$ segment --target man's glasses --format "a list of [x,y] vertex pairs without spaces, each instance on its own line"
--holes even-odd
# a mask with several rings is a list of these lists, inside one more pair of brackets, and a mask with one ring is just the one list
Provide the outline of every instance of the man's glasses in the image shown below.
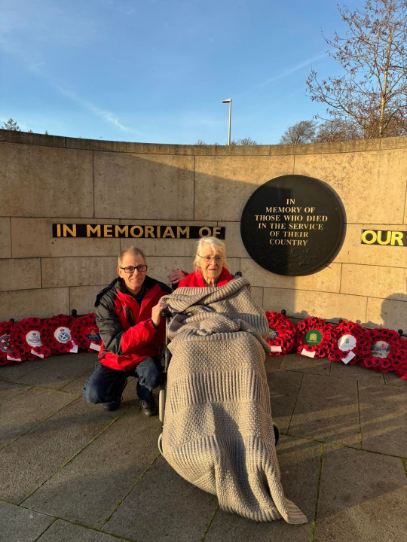
[[213,256],[215,257],[209,256],[203,256],[197,255],[207,263],[209,263],[213,260],[217,263],[221,261],[224,258],[221,256]]
[[133,266],[123,267],[119,267],[127,274],[133,274],[135,271],[136,270],[140,273],[146,272],[147,270],[147,265],[139,265],[135,267]]

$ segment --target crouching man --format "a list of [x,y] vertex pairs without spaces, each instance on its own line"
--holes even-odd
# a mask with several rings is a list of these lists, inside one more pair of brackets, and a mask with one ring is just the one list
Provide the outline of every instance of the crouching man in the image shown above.
[[84,399],[91,404],[103,403],[105,410],[113,411],[120,407],[121,397],[129,376],[137,377],[137,393],[143,414],[153,416],[157,414],[157,406],[151,391],[161,383],[162,371],[159,357],[162,344],[164,343],[165,323],[161,317],[161,310],[166,306],[160,302],[161,297],[171,292],[167,286],[147,276],[146,258],[141,250],[131,246],[122,250],[118,258],[117,278],[98,294],[95,305],[96,309],[96,320],[103,343],[96,369],[87,382],[83,391]]

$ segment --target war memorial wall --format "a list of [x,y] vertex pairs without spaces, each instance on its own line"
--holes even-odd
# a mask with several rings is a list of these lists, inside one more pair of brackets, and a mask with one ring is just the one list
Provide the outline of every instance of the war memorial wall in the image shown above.
[[79,313],[92,312],[96,293],[115,277],[119,249],[131,244],[141,247],[147,255],[150,274],[165,283],[170,269],[180,268],[191,272],[196,240],[203,235],[215,235],[225,240],[231,271],[240,271],[250,280],[254,297],[265,310],[276,311],[283,309],[296,318],[311,316],[330,319],[345,318],[372,327],[379,325],[396,329],[407,325],[407,137],[329,144],[238,147],[122,143],[0,131],[0,320],[19,319],[30,316],[45,317],[77,309]]

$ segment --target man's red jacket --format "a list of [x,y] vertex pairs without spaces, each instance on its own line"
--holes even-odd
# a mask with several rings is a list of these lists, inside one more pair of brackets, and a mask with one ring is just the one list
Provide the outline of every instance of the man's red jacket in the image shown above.
[[143,286],[147,289],[140,305],[129,292],[120,278],[115,279],[112,283],[98,294],[95,305],[96,309],[96,321],[103,344],[99,357],[99,362],[110,368],[123,371],[132,369],[145,358],[159,355],[165,339],[165,323],[162,318],[158,328],[155,327],[151,319],[152,308],[158,303],[161,297],[172,291],[164,284],[146,276]]

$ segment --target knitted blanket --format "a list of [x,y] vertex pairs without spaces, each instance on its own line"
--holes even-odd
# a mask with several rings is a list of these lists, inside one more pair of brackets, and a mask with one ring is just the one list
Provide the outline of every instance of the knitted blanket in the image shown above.
[[265,340],[268,332],[268,324],[263,311],[252,301],[249,282],[243,278],[237,278],[222,287],[196,288],[181,288],[163,298],[174,315],[168,330],[172,358],[168,369],[167,394],[162,446],[165,459],[185,479],[200,488],[218,496],[220,508],[257,521],[268,521],[283,518],[289,523],[306,523],[307,519],[297,506],[284,496],[274,442],[274,435],[269,392],[265,368],[265,352],[269,347]]

